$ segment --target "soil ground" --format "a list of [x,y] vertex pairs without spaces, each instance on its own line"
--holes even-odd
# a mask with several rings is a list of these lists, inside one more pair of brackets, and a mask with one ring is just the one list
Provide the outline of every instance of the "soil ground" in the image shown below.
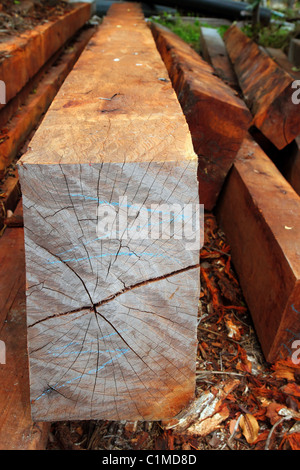
[[36,26],[43,23],[54,20],[59,16],[64,14],[73,7],[69,4],[60,0],[56,1],[50,0],[26,0],[24,1],[2,0],[0,6],[0,43],[18,36],[28,30],[32,29]]

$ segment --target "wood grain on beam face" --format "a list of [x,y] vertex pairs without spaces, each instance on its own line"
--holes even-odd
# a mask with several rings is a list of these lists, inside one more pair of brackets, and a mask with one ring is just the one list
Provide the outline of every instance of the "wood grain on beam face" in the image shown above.
[[278,149],[282,149],[300,134],[300,116],[299,107],[293,103],[292,96],[295,90],[292,86],[294,78],[286,72],[278,65],[237,27],[233,25],[226,32],[224,36],[228,52],[235,69],[245,99],[254,116],[253,123]]
[[[152,214],[154,205],[195,204],[199,202],[197,179],[197,163],[187,125],[151,35],[136,6],[113,8],[66,80],[31,142],[30,151],[22,157],[19,168],[23,196],[27,277],[27,313],[33,418],[50,421],[64,419],[99,419],[158,420],[174,416],[195,396],[196,329],[199,294],[199,249],[189,250],[184,239],[150,236],[153,219],[142,219],[140,214]],[[127,233],[114,238],[99,234],[99,207],[114,208],[116,218],[127,213],[130,222]],[[139,235],[141,224],[144,231]]]
[[299,338],[300,324],[300,262],[299,239],[300,224],[299,220],[300,199],[271,161],[249,136],[243,143],[225,188],[218,210],[219,220],[225,231],[232,249],[232,256],[241,284],[245,298],[249,307],[262,348],[267,360],[273,362],[281,357],[291,357],[293,350],[293,342]]
[[199,180],[200,201],[207,210],[213,210],[227,174],[230,169],[244,137],[251,123],[251,114],[243,101],[237,97],[235,92],[216,75],[212,67],[199,56],[190,46],[169,30],[152,22],[151,26],[158,49],[166,65],[175,90],[187,120],[192,137],[195,151],[199,158],[198,176]]
[[[0,110],[0,128],[2,122],[6,127],[4,140],[0,146],[0,178],[4,176],[5,172],[18,153],[33,129],[37,127],[43,115],[54,98],[58,90],[91,37],[94,30],[87,29],[81,32],[73,46],[61,53],[54,54],[44,67],[41,68],[32,81],[27,82],[27,84],[4,108]],[[35,93],[30,92],[35,88]],[[59,64],[56,63],[59,58]]]

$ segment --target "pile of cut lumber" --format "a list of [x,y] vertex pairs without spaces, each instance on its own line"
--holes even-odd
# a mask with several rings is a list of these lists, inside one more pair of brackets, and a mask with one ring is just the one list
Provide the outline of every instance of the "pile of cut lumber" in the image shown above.
[[19,183],[17,171],[12,165],[25,143],[39,123],[63,82],[95,31],[95,27],[85,24],[90,16],[90,4],[78,4],[62,16],[38,26],[17,38],[2,43],[2,47],[6,52],[0,63],[0,77],[5,86],[5,105],[0,105],[0,181],[1,189],[0,222],[0,231],[5,227],[8,211],[14,211],[20,195]]
[[92,7],[84,2],[68,8],[66,13],[44,22],[31,30],[20,35],[1,42],[2,54],[0,64],[1,94],[0,117],[0,254],[0,347],[1,351],[0,368],[0,450],[29,450],[44,449],[48,438],[49,424],[33,422],[30,409],[25,296],[26,285],[22,202],[17,168],[14,164],[16,158],[52,101],[56,93],[95,31],[95,27],[88,24]]
[[[239,151],[225,185],[217,207],[218,218],[231,246],[233,262],[239,277],[242,289],[253,319],[255,328],[266,359],[271,363],[282,357],[291,358],[300,336],[300,246],[299,232],[300,208],[300,157],[299,146],[300,124],[300,104],[295,103],[292,97],[295,92],[295,77],[290,74],[292,67],[282,53],[275,51],[264,51],[242,33],[234,24],[225,32],[225,45],[219,37],[217,50],[206,31],[202,32],[203,49],[219,74],[218,54],[228,64],[221,69],[227,74],[225,78],[230,80],[233,65],[244,99],[253,115],[253,127],[250,131],[264,147],[271,150],[271,154],[283,170],[283,175],[271,160],[248,133]],[[270,57],[275,54],[275,61]]]
[[[203,58],[172,32],[154,23],[147,25],[139,5],[132,3],[113,4],[102,23],[83,51],[59,90],[18,165],[23,201],[26,263],[28,347],[30,371],[30,397],[33,420],[52,421],[69,419],[160,420],[173,418],[194,398],[195,382],[201,236],[201,203],[208,212],[215,210],[231,246],[233,260],[266,360],[270,362],[291,356],[300,330],[300,248],[299,235],[300,189],[299,157],[300,112],[293,99],[295,78],[250,40],[234,25],[227,30],[224,43],[217,34],[202,28],[201,39]],[[278,152],[278,159],[289,147],[294,149],[283,175],[255,139],[259,137]],[[188,236],[176,230],[192,222],[194,229]],[[11,160],[13,153],[0,167],[4,172]]]
[[199,158],[198,174],[200,199],[206,210],[212,210],[215,206],[223,184],[249,127],[251,122],[251,115],[246,105],[227,84],[217,77],[212,67],[207,63],[181,39],[173,33],[164,28],[153,23],[152,29],[158,49],[167,67],[169,75],[187,120],[192,137],[194,148]]
[[[202,28],[201,38],[203,55],[207,61],[206,65],[189,46],[174,34],[160,26],[153,24],[152,28],[157,46],[163,57],[188,122],[199,161],[200,200],[204,200],[206,209],[216,208],[221,223],[232,249],[232,256],[250,312],[266,359],[271,362],[281,357],[291,357],[300,333],[300,251],[299,228],[300,201],[298,193],[300,180],[299,157],[300,111],[294,99],[296,82],[293,76],[281,67],[242,32],[237,26],[233,25],[226,31],[224,43],[217,32]],[[289,157],[284,166],[286,179],[282,174],[249,133],[258,136],[279,151],[293,145],[293,158]],[[233,91],[239,89],[244,102],[237,98]],[[251,111],[252,119],[247,116],[247,108]],[[214,194],[209,190],[214,187],[218,188]]]

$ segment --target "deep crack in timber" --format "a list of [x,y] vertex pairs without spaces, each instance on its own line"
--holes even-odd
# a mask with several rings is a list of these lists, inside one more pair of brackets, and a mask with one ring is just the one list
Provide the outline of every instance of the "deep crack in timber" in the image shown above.
[[148,284],[160,281],[160,280],[167,279],[178,274],[194,269],[199,268],[201,264],[197,264],[190,266],[177,270],[171,273],[160,276],[159,277],[150,279],[146,281],[141,281],[133,285],[126,287],[120,291],[102,300],[97,303],[92,303],[91,305],[87,305],[65,312],[56,314],[46,317],[31,324],[27,326],[29,328],[33,327],[38,324],[52,319],[81,312],[81,311],[86,310],[90,310],[90,311],[100,315],[104,320],[108,321],[104,316],[97,311],[97,308],[108,303],[112,301],[116,298],[127,292]]

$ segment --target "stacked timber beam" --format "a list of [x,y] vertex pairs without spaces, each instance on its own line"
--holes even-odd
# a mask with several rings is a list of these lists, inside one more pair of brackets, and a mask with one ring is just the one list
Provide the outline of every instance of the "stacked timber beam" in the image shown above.
[[286,157],[286,162],[284,163],[282,172],[285,177],[300,197],[300,134],[291,144],[289,148],[289,154],[287,159]]
[[[24,235],[22,228],[8,228],[1,239],[0,244],[0,320],[1,340],[5,345],[5,353],[0,362],[0,450],[41,450],[45,449],[48,437],[49,423],[33,423],[31,415],[29,388],[29,378],[27,348],[26,313],[25,302],[25,268]],[[15,212],[15,217],[22,217],[22,206],[20,202]]]
[[284,52],[282,49],[279,49],[268,47],[263,48],[261,47],[263,51],[267,54],[275,61],[277,65],[283,69],[291,76],[296,80],[300,80],[300,70],[296,67],[289,61],[288,57]]
[[[281,162],[285,177],[279,171],[274,164],[250,135],[247,135],[239,151],[218,202],[217,211],[218,219],[231,247],[232,259],[239,278],[244,295],[253,319],[255,328],[266,359],[271,363],[280,358],[292,357],[294,341],[299,340],[300,320],[300,300],[299,225],[300,199],[285,178],[297,189],[299,152],[299,136],[280,152],[274,147],[277,153],[293,153],[285,162]],[[206,41],[207,60],[212,63],[215,51],[214,44],[209,35],[203,35],[202,41]],[[283,67],[291,68],[283,55],[276,52],[276,56]],[[248,70],[247,78],[249,85],[258,77],[253,70]],[[269,60],[265,55],[266,70],[270,69]],[[279,77],[283,72],[279,71],[274,77]],[[281,82],[275,82],[278,91]],[[243,59],[247,60],[247,51]],[[220,42],[217,50],[221,50]],[[240,49],[241,56],[245,53]],[[272,68],[277,69],[275,63]]]
[[[90,4],[79,4],[71,9],[71,11],[53,21],[38,26],[30,32],[24,34],[19,38],[2,43],[1,47],[6,50],[6,54],[0,64],[0,78],[5,83],[6,103],[0,106],[0,124],[1,128],[0,143],[0,180],[4,176],[7,169],[17,154],[24,141],[37,124],[51,102],[60,86],[93,33],[94,29],[81,30],[75,40],[74,35],[79,31],[90,17]],[[66,49],[66,44],[73,39],[72,49]]]
[[[300,196],[300,134],[284,149],[283,154],[278,156],[277,161],[281,171],[287,180]],[[281,49],[267,48],[264,50],[277,64],[280,67],[288,73],[292,77],[300,83],[300,71],[295,68],[286,55]],[[300,104],[298,104],[299,112],[300,117]],[[297,99],[299,99],[299,92],[297,92]]]
[[300,198],[270,160],[250,136],[243,143],[228,179],[218,206],[219,221],[225,232],[232,251],[232,257],[246,301],[249,307],[266,360],[272,362],[281,357],[291,357],[293,350],[293,342],[299,339],[300,311],[300,259],[299,255],[300,211]]
[[[135,4],[126,3],[112,6],[102,24],[68,76],[31,141],[28,151],[19,163],[24,212],[27,282],[27,312],[32,412],[34,419],[50,421],[65,419],[159,420],[173,417],[194,398],[195,382],[197,317],[199,296],[199,259],[200,243],[188,250],[186,240],[173,236],[151,237],[149,230],[160,228],[159,218],[154,224],[151,217],[158,206],[166,213],[168,206],[198,205],[197,161],[188,127],[165,68],[139,7]],[[104,231],[101,223],[106,211],[113,211],[113,219],[122,220],[117,238]]]
[[45,448],[48,437],[49,425],[41,422],[33,422],[31,415],[29,384],[25,298],[25,261],[22,205],[20,199],[20,189],[18,172],[11,163],[31,132],[38,123],[51,102],[60,86],[94,32],[94,27],[84,27],[90,16],[90,5],[82,4],[74,7],[66,14],[53,21],[48,22],[21,36],[0,45],[6,52],[0,63],[0,77],[6,86],[6,104],[0,108],[0,242],[0,318],[1,342],[0,346],[5,345],[5,359],[1,354],[0,367],[0,450],[41,450]]
[[[5,82],[6,88],[6,102],[10,101],[26,84],[64,43],[75,34],[90,17],[90,5],[86,4],[80,4],[57,20],[51,21],[38,26],[27,33],[22,34],[19,38],[15,37],[5,43],[1,43],[1,47],[5,52],[5,59],[0,62],[0,78]],[[1,109],[5,105],[0,105]]]
[[238,78],[240,86],[246,102],[251,110],[253,115],[253,125],[257,127],[278,149],[282,149],[300,134],[300,118],[299,107],[294,104],[292,97],[295,91],[293,87],[294,78],[286,72],[280,67],[263,51],[236,26],[232,25],[226,32],[224,37],[228,53]]
[[223,184],[251,122],[251,115],[246,105],[229,86],[224,83],[215,73],[212,67],[207,63],[180,38],[168,30],[152,22],[151,26],[158,49],[166,65],[174,88],[186,117],[192,136],[194,148],[199,158],[199,167],[198,172],[200,196],[200,201],[207,210],[213,210]]

